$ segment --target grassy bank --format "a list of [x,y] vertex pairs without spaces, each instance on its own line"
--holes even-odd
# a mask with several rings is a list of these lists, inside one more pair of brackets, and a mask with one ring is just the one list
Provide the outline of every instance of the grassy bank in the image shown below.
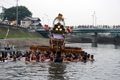
[[[40,36],[36,36],[39,34],[35,35],[33,35],[33,33],[31,33],[26,30],[20,30],[16,29],[18,30],[14,29],[9,29],[9,32],[7,38],[42,38]],[[5,38],[6,34],[8,29],[3,27],[1,27],[0,30],[0,38]],[[35,34],[36,33],[34,33],[34,34]]]

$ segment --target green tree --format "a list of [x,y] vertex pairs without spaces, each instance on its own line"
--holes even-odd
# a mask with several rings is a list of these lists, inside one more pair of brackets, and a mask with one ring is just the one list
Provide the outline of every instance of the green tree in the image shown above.
[[[18,24],[20,24],[20,22],[23,18],[27,17],[31,17],[32,15],[32,13],[24,6],[18,6]],[[7,9],[6,9],[4,13],[4,19],[6,19],[10,21],[12,21],[16,20],[16,7],[12,7]]]
[[0,14],[0,20],[3,20],[4,18],[4,13],[6,9],[6,8],[2,6],[0,6],[2,8],[2,12]]

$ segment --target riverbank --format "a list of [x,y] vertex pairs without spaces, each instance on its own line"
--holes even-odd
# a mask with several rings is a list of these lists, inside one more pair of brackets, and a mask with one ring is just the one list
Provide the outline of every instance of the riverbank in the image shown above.
[[15,47],[17,48],[22,47],[20,48],[25,47],[30,47],[30,45],[46,45],[44,46],[49,45],[49,39],[45,39],[31,38],[7,38],[6,40],[2,39],[0,39],[2,46],[2,47],[6,45],[6,44],[10,44],[9,45],[13,43],[14,43]]
[[[0,39],[2,47],[6,45],[6,44],[10,44],[9,45],[13,43],[14,43],[15,47],[18,48],[26,47],[30,47],[30,45],[43,45],[48,46],[49,44],[49,39],[41,38],[7,38],[6,40],[2,39]],[[77,38],[73,37],[75,38],[67,39],[66,43],[68,44],[69,43],[91,43],[91,39],[87,38]],[[98,38],[98,43],[105,44],[114,44],[114,40],[116,39],[108,38],[100,38],[99,40]],[[118,42],[116,43],[120,44],[120,39],[116,41]]]
[[31,31],[25,28],[12,26],[4,25],[0,25],[0,38],[4,38],[3,39],[6,37],[7,31],[8,33],[7,38],[38,38],[42,36],[38,33],[36,32],[29,32]]

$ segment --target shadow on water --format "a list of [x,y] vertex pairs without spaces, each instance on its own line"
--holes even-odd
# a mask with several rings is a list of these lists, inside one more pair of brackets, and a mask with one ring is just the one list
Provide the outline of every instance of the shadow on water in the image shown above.
[[50,66],[48,70],[48,71],[50,75],[49,78],[49,80],[54,80],[58,79],[61,80],[65,80],[63,75],[65,74],[66,64],[62,63],[52,63],[48,65]]
[[120,49],[120,44],[114,44],[114,48],[116,49]]

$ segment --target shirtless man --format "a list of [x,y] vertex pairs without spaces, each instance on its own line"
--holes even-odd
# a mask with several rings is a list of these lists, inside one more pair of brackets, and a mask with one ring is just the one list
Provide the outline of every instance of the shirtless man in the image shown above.
[[89,60],[94,61],[94,55],[91,55],[91,59]]

